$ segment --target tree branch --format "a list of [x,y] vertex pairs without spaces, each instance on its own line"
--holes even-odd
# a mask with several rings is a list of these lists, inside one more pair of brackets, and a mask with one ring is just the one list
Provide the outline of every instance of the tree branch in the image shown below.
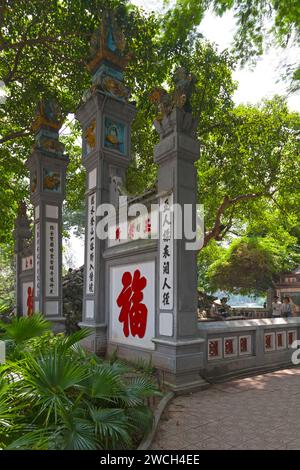
[[26,129],[23,130],[14,132],[13,132],[1,138],[0,139],[0,143],[2,144],[11,140],[12,140],[30,135],[30,131]]
[[225,211],[229,208],[240,202],[259,198],[268,195],[265,193],[256,193],[252,194],[245,194],[237,196],[231,199],[226,195],[223,200],[217,211],[217,212],[213,228],[209,231],[205,233],[204,239],[203,248],[208,244],[210,240],[214,239],[220,241],[224,236],[230,229],[232,225],[232,216],[230,219],[229,223],[225,226],[221,223],[221,219]]

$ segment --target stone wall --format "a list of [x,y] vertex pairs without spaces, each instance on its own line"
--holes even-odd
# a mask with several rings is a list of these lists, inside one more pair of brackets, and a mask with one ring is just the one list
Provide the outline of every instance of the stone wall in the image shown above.
[[263,318],[255,319],[202,323],[198,328],[199,334],[205,341],[206,347],[204,351],[203,364],[198,366],[201,376],[212,382],[223,381],[243,375],[245,376],[293,366],[292,355],[295,350],[292,343],[300,337],[300,318]]

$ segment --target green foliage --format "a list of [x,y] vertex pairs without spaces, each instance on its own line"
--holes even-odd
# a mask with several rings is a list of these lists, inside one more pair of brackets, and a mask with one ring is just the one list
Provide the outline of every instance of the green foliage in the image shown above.
[[197,262],[198,290],[206,292],[211,292],[215,289],[211,285],[210,278],[208,275],[208,269],[214,262],[222,257],[226,251],[226,247],[225,247],[218,243],[213,239],[207,246],[198,253]]
[[[39,337],[35,336],[37,332],[36,326],[32,326],[33,337],[29,339],[30,334],[12,334],[13,338],[22,336],[23,352],[17,359],[14,353],[9,355],[7,364],[0,367],[0,447],[9,450],[24,449],[55,450],[81,450],[134,448],[146,432],[151,429],[153,416],[146,404],[148,398],[158,393],[151,377],[140,374],[128,366],[118,362],[108,363],[94,355],[86,353],[78,343],[90,333],[86,330],[81,330],[68,337],[61,335],[54,336],[50,331]],[[28,322],[36,323],[37,319],[29,318]]]
[[[93,32],[98,25],[104,8],[116,8],[130,39],[130,47],[136,52],[135,57],[136,62],[133,67],[138,67],[149,53],[154,54],[151,39],[155,34],[155,26],[157,22],[151,17],[147,18],[138,12],[137,8],[126,9],[126,1],[118,0],[71,0],[42,2],[38,0],[2,1],[0,5],[0,78],[5,82],[8,95],[5,103],[0,106],[0,155],[1,175],[0,198],[2,203],[0,210],[0,243],[10,242],[13,223],[19,199],[28,197],[28,174],[24,164],[30,153],[33,137],[31,125],[37,100],[43,95],[56,97],[62,108],[63,114],[74,113],[80,103],[83,92],[90,86],[90,76],[85,66],[85,62],[88,56],[90,39]],[[72,161],[68,193],[68,197],[71,205],[73,191],[75,187],[78,201],[84,190],[82,171],[78,172],[80,151],[74,147],[71,153]],[[82,183],[78,187],[78,177]]]
[[0,313],[8,313],[12,310],[14,303],[14,286],[15,282],[14,271],[12,265],[12,255],[11,250],[9,250],[7,246],[2,246],[0,249]]
[[[298,213],[297,205],[299,189],[299,173],[300,169],[299,148],[300,119],[298,113],[289,113],[285,101],[277,96],[273,99],[265,101],[259,106],[248,106],[240,105],[233,110],[224,124],[209,134],[203,146],[201,157],[197,163],[199,178],[199,197],[205,208],[206,223],[209,228],[213,225],[217,210],[226,195],[231,199],[240,197],[236,204],[229,207],[224,215],[222,222],[225,227],[230,221],[230,226],[259,217],[259,212],[280,207],[282,212],[288,211],[290,217]],[[242,196],[249,194],[257,195],[257,197],[243,200]]]
[[[271,39],[278,45],[284,48],[291,44],[298,48],[300,41],[300,5],[298,0],[291,0],[287,1],[277,0],[214,0],[214,6],[216,13],[221,15],[229,9],[233,10],[237,22],[238,28],[235,38],[235,51],[237,56],[243,63],[248,60],[253,61],[258,55],[262,55]],[[288,64],[288,75],[295,80],[293,87],[298,90],[299,87],[300,71],[299,64]]]
[[43,333],[51,328],[50,322],[44,319],[44,317],[38,314],[36,314],[30,317],[26,316],[20,317],[14,317],[10,323],[6,323],[0,322],[0,328],[4,331],[1,336],[1,340],[9,340],[14,341],[17,346],[27,340],[37,336],[41,336]]
[[[44,5],[38,0],[7,2],[1,12],[6,27],[0,30],[0,76],[6,83],[8,94],[5,104],[0,107],[0,162],[3,178],[0,190],[1,205],[0,230],[0,243],[11,243],[12,226],[18,202],[22,197],[28,199],[28,175],[24,162],[29,155],[33,137],[31,127],[36,101],[43,94],[55,96],[61,104],[64,115],[74,113],[79,104],[84,90],[89,87],[90,77],[83,63],[88,55],[90,37],[99,20],[103,8],[120,6],[119,17],[124,27],[129,45],[135,56],[126,69],[126,80],[137,103],[138,115],[133,125],[132,142],[134,159],[128,175],[128,190],[135,194],[152,185],[156,176],[156,168],[153,162],[153,146],[158,138],[152,126],[154,111],[150,105],[149,95],[153,88],[170,79],[170,73],[179,62],[189,65],[197,75],[200,94],[199,104],[202,121],[212,121],[216,115],[222,116],[224,99],[228,101],[233,88],[230,76],[230,59],[224,56],[219,59],[217,53],[199,39],[193,30],[193,24],[200,20],[202,13],[193,14],[193,7],[185,13],[188,2],[183,2],[174,9],[170,9],[162,16],[147,14],[130,5],[125,8],[126,2],[121,0],[99,1],[65,0],[59,3],[51,1]],[[73,121],[69,127],[69,134],[62,137],[71,158],[67,180],[67,194],[65,210],[65,227],[67,231],[74,223],[80,234],[83,226],[83,200],[85,175],[81,165],[80,149],[78,144],[79,128]]]
[[210,280],[210,284],[213,290],[221,289],[232,293],[251,294],[255,294],[264,293],[273,283],[276,278],[276,274],[283,271],[292,269],[299,265],[300,259],[300,252],[294,254],[294,256],[290,256],[289,250],[291,247],[287,245],[279,245],[273,238],[251,237],[235,239],[222,256],[209,267],[207,275]]

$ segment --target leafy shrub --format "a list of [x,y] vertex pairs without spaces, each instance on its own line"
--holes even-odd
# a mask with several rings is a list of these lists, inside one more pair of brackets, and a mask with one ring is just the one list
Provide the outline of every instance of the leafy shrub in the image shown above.
[[[6,449],[115,449],[134,448],[143,436],[152,426],[152,413],[147,405],[147,399],[159,393],[151,377],[136,371],[119,361],[107,362],[93,354],[87,353],[80,345],[80,341],[89,334],[88,330],[83,329],[67,337],[63,335],[54,336],[50,331],[42,332],[47,326],[44,319],[37,316],[28,320],[32,325],[33,338],[29,338],[29,325],[19,320],[12,323],[9,328],[5,326],[4,336],[15,342],[15,348],[9,358],[14,360],[0,367],[0,447]],[[21,353],[20,344],[24,347]]]

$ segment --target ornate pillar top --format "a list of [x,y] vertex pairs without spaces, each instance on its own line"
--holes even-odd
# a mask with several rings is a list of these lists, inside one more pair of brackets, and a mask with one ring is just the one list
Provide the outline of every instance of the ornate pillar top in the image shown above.
[[35,150],[39,150],[51,156],[62,156],[64,152],[64,145],[59,140],[59,131],[62,125],[63,119],[61,110],[56,100],[52,98],[41,98],[36,107],[35,117],[32,126],[32,128],[35,133],[35,141],[33,149]]
[[30,227],[30,222],[27,215],[27,207],[25,202],[21,201],[19,204],[17,215],[15,222],[15,226],[13,231],[13,235],[15,240],[15,253],[23,249],[26,240],[30,239],[31,235],[32,235]]
[[28,228],[30,227],[30,223],[27,214],[27,206],[25,201],[21,201],[19,204],[17,213],[17,217],[15,222],[15,226],[16,228],[23,227]]
[[175,130],[191,136],[191,137],[195,137],[198,122],[192,115],[191,97],[195,89],[195,85],[196,81],[194,76],[183,67],[178,67],[173,75],[173,79],[174,87],[173,91],[169,93],[165,89],[161,87],[154,89],[150,96],[151,103],[155,105],[157,113],[154,125],[161,139],[164,138]]
[[94,33],[91,40],[90,51],[90,55],[87,62],[87,67],[92,75],[92,85],[91,89],[86,91],[83,98],[85,102],[97,89],[115,98],[125,101],[129,99],[130,93],[129,89],[123,84],[123,72],[132,55],[127,49],[125,36],[120,25],[117,15],[114,11],[106,10],[102,15],[102,19],[101,24]]

